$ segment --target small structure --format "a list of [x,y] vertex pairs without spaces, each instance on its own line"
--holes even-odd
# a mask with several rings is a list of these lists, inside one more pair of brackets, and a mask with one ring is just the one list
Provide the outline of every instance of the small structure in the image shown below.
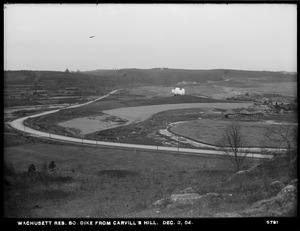
[[271,99],[272,103],[273,106],[278,105],[286,105],[290,104],[289,100],[286,99],[281,97],[275,97]]
[[183,88],[181,89],[177,87],[176,88],[171,90],[171,92],[174,96],[181,95],[185,95],[185,89]]

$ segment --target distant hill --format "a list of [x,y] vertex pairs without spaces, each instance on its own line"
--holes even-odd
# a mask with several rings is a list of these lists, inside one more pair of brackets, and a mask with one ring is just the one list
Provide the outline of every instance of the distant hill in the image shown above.
[[43,89],[63,89],[69,87],[96,89],[109,87],[129,86],[152,85],[161,85],[170,86],[182,81],[202,83],[206,83],[208,81],[222,81],[231,78],[251,78],[262,79],[266,78],[273,82],[288,81],[296,81],[298,75],[279,72],[261,71],[250,71],[221,69],[211,70],[193,70],[158,68],[152,69],[130,69],[108,70],[97,70],[82,72],[70,73],[54,71],[33,71],[29,70],[13,71],[4,71],[4,86],[11,86],[24,85],[33,86],[35,83]]
[[119,76],[119,79],[127,79],[128,81],[152,84],[168,85],[183,81],[193,81],[201,83],[207,82],[207,80],[218,81],[223,81],[223,76],[222,71],[207,71],[203,70],[201,71],[193,70],[171,69],[121,69],[119,70],[107,70],[109,71],[98,70],[86,72],[85,73],[97,76]]
[[97,89],[105,87],[112,87],[118,85],[107,78],[90,75],[79,73],[71,73],[52,71],[4,71],[4,87],[11,86],[11,87],[24,86],[31,86],[33,87],[36,82],[38,88],[49,90],[54,90],[63,89],[71,87],[81,88],[86,89]]
[[263,71],[255,71],[235,70],[225,69],[203,70],[170,69],[166,68],[155,68],[153,69],[129,69],[107,70],[96,70],[84,72],[83,73],[96,76],[119,76],[119,79],[127,79],[127,81],[148,83],[151,84],[157,84],[168,85],[176,83],[183,81],[188,81],[193,82],[204,83],[208,81],[222,81],[229,78],[253,78],[257,79],[264,78],[270,78],[276,81],[296,81],[296,74],[279,72]]

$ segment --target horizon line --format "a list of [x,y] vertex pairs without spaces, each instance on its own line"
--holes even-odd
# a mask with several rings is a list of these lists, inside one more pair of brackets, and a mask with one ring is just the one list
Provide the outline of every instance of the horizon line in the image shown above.
[[296,71],[288,71],[282,70],[278,71],[270,70],[257,70],[241,69],[223,68],[219,68],[205,69],[207,68],[199,69],[192,69],[182,68],[162,67],[142,68],[128,67],[126,68],[103,68],[99,69],[81,70],[77,69],[79,70],[74,71],[67,68],[64,71],[60,70],[54,70],[38,69],[40,70],[34,69],[4,69],[4,71],[45,71],[60,72],[64,72],[68,69],[70,73],[75,73],[80,72],[78,73],[95,71],[104,70],[110,70],[114,71],[121,70],[151,70],[155,69],[168,70],[186,70],[199,71],[204,70],[208,71],[217,70],[223,70],[242,71],[254,71],[259,72],[257,71],[264,72],[271,72],[290,73],[295,74],[298,72]]

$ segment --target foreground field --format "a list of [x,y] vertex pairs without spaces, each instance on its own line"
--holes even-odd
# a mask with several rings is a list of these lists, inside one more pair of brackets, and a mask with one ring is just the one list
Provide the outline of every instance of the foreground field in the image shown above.
[[[4,216],[9,217],[38,218],[36,217],[51,218],[76,217],[82,218],[91,217],[140,217],[183,216],[195,217],[212,216],[217,212],[227,212],[240,210],[258,200],[268,197],[270,193],[259,187],[269,184],[277,178],[287,184],[294,176],[291,169],[283,173],[271,170],[270,175],[262,175],[253,186],[253,179],[240,182],[232,183],[226,186],[223,185],[234,172],[229,162],[222,157],[207,157],[185,156],[134,150],[125,150],[64,144],[51,141],[41,141],[31,138],[27,138],[8,131],[5,135],[4,159],[6,164],[5,174],[7,178],[4,190]],[[155,201],[191,186],[200,194],[212,192],[232,194],[233,198],[214,206],[209,207],[204,210],[196,210],[192,213],[184,211],[163,211],[159,214],[152,210],[152,206]],[[47,170],[47,165],[51,160],[56,162],[56,170],[52,173]],[[37,172],[32,174],[26,173],[29,164],[35,164]],[[258,164],[257,160],[248,160],[242,168],[249,168],[254,164]],[[287,168],[280,165],[281,170]]]

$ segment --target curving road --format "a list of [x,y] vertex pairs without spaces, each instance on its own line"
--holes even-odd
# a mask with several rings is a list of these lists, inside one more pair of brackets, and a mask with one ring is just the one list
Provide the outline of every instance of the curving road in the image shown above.
[[[23,132],[31,134],[36,136],[41,137],[49,138],[63,141],[79,143],[86,144],[98,145],[102,146],[121,147],[126,148],[141,149],[152,150],[173,152],[183,154],[181,153],[202,154],[219,155],[223,155],[222,151],[214,150],[210,150],[196,149],[175,147],[171,147],[148,145],[134,144],[120,143],[101,141],[92,140],[77,138],[58,135],[35,130],[24,125],[24,121],[29,118],[32,118],[54,113],[55,113],[61,110],[67,109],[74,108],[86,105],[105,98],[112,94],[116,93],[119,90],[115,90],[103,96],[88,102],[81,104],[77,104],[65,107],[66,108],[48,111],[34,115],[28,116],[14,120],[14,121],[9,122],[10,126],[14,128]],[[248,158],[266,158],[268,159],[273,157],[273,155],[269,155],[258,153],[251,153]]]

